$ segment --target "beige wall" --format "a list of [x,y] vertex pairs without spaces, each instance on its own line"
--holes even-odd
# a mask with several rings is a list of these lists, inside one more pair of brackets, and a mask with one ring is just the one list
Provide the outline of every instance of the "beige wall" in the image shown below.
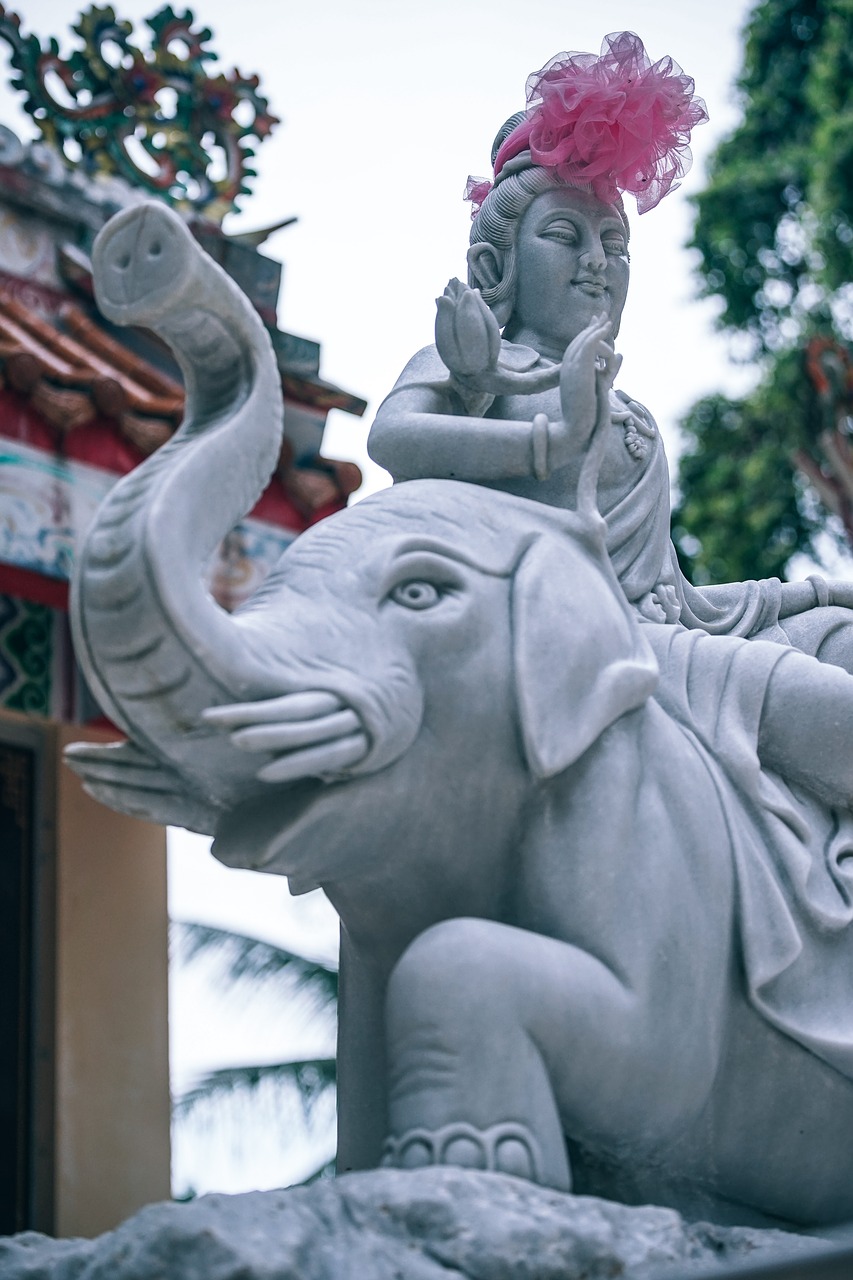
[[[138,1207],[170,1195],[168,1039],[168,938],[165,829],[115,813],[88,797],[71,771],[60,763],[57,777],[56,958],[55,1234],[92,1235],[111,1228]],[[60,725],[59,746],[81,738],[105,740],[105,735]]]
[[37,1227],[61,1236],[94,1235],[111,1228],[146,1203],[170,1196],[170,1111],[168,1057],[168,938],[165,829],[115,813],[86,796],[76,776],[61,762],[61,747],[74,740],[107,741],[111,735],[0,711],[0,719],[37,734],[43,771],[39,819],[41,858],[36,1010],[35,1121]]

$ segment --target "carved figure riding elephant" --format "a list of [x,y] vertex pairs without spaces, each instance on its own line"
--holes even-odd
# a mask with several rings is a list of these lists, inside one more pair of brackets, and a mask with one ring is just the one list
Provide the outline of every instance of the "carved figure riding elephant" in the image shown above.
[[[288,876],[295,893],[322,885],[342,917],[339,1167],[448,1163],[503,1170],[562,1188],[664,1204],[722,1221],[824,1223],[853,1217],[853,925],[853,832],[843,715],[853,704],[853,677],[782,646],[639,621],[610,566],[601,518],[455,480],[412,480],[372,497],[301,535],[250,603],[229,617],[203,591],[200,572],[215,543],[254,502],[277,458],[281,411],[276,365],[263,327],[231,281],[200,252],[179,218],[157,205],[124,212],[100,234],[94,258],[99,305],[111,320],[151,327],[171,344],[188,380],[187,419],[175,438],[111,491],[81,553],[72,609],[79,658],[104,708],[129,736],[120,746],[72,748],[68,760],[105,804],[215,835],[214,853],[226,863]],[[834,710],[815,758],[813,714],[793,729],[784,711],[800,702]]]

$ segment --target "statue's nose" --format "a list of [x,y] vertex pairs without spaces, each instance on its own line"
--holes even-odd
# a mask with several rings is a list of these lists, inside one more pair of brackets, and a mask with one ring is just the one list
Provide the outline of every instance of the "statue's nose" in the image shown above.
[[580,256],[580,260],[583,267],[593,273],[600,274],[604,272],[606,267],[606,256],[603,247],[600,245],[592,244],[584,249]]

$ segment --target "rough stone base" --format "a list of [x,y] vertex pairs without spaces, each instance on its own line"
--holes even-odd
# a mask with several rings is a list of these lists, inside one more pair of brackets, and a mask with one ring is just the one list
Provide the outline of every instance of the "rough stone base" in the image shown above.
[[720,1266],[798,1256],[818,1248],[816,1240],[776,1231],[689,1224],[676,1212],[658,1207],[629,1207],[594,1198],[564,1195],[503,1175],[436,1167],[409,1173],[382,1171],[356,1174],[291,1190],[208,1196],[187,1204],[163,1203],[147,1207],[114,1230],[94,1240],[55,1240],[32,1232],[0,1240],[0,1277],[5,1280],[465,1280],[603,1280],[615,1277],[686,1276]]

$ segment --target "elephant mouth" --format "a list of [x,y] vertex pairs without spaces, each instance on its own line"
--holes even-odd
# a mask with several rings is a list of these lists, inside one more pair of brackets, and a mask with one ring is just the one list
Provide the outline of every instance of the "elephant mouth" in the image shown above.
[[[323,873],[331,869],[335,850],[347,844],[341,836],[342,793],[351,793],[356,782],[352,779],[329,783],[316,779],[304,779],[276,789],[273,793],[257,794],[244,800],[223,814],[216,829],[212,851],[216,858],[227,866],[287,875],[293,894],[309,892],[327,878]],[[318,822],[329,827],[321,841],[306,839],[309,829]],[[326,852],[318,857],[318,844]]]

